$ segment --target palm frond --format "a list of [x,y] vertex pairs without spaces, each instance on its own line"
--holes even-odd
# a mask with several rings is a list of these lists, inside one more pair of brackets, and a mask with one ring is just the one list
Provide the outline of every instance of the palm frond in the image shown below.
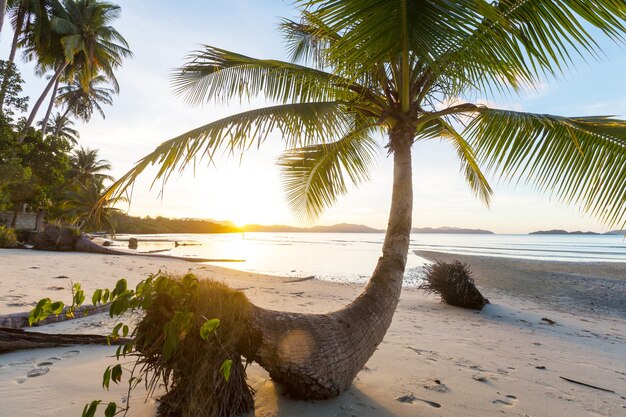
[[304,10],[302,14],[301,22],[297,22],[287,19],[283,19],[279,26],[285,40],[288,53],[292,62],[302,62],[306,64],[310,63],[316,67],[322,69],[328,64],[325,57],[328,47],[341,38],[339,34],[331,29],[313,14]]
[[442,139],[451,142],[457,153],[461,166],[461,170],[469,187],[474,193],[485,205],[489,206],[490,204],[493,191],[489,183],[480,168],[474,151],[470,144],[464,139],[462,135],[455,130],[454,127],[443,118],[433,119],[433,124],[438,130],[437,135]]
[[137,162],[135,166],[110,187],[104,195],[103,200],[119,197],[132,185],[140,174],[148,167],[157,164],[161,165],[152,184],[161,179],[164,184],[175,170],[182,171],[186,166],[200,162],[204,157],[212,162],[217,152],[222,151],[231,154],[242,153],[255,145],[260,146],[274,129],[279,131],[287,147],[300,147],[318,143],[329,142],[344,135],[351,123],[351,115],[345,111],[344,105],[338,101],[288,104],[252,110],[224,118],[197,128],[160,144],[154,151]]
[[361,129],[351,132],[339,140],[331,143],[319,144],[288,150],[278,159],[278,164],[282,169],[284,187],[288,202],[294,212],[303,219],[311,222],[320,216],[323,210],[333,204],[338,197],[348,192],[347,178],[354,186],[369,179],[369,173],[375,161],[376,154],[381,150],[375,141],[370,137],[367,129]]
[[346,79],[319,70],[283,61],[258,59],[205,45],[203,50],[190,54],[187,63],[173,74],[172,83],[175,93],[181,95],[189,104],[199,104],[208,99],[227,101],[235,97],[253,97],[262,94],[267,99],[282,103],[293,101],[312,101],[347,100],[356,95],[347,88],[351,85]]
[[520,178],[532,183],[541,190],[549,192],[565,203],[580,202],[582,210],[610,224],[626,224],[626,122],[608,117],[566,117],[518,112],[480,107],[476,116],[468,126],[465,134],[470,138],[469,142],[475,150],[479,161],[486,163],[489,170],[507,179]]

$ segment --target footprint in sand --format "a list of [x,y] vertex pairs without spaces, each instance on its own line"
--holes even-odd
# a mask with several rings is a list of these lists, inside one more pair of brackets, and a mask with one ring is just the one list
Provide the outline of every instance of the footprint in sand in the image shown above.
[[497,399],[491,402],[494,404],[498,405],[502,405],[510,407],[514,406],[514,402],[517,401],[517,397],[514,395],[506,395],[504,399]]
[[41,366],[43,367],[34,368],[29,371],[26,375],[26,377],[31,378],[36,377],[47,374],[50,370],[50,368],[45,366]]
[[72,358],[80,354],[80,351],[78,350],[71,350],[62,354],[62,358],[69,359],[67,358]]

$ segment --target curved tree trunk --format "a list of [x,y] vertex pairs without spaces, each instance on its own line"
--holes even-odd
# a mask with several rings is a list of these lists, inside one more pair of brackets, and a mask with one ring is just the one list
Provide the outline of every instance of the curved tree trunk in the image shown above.
[[58,68],[52,78],[51,78],[43,92],[33,107],[24,127],[23,126],[22,132],[18,138],[18,143],[22,143],[26,135],[28,130],[32,125],[37,113],[43,102],[48,93],[62,73],[69,64],[66,62]]
[[326,314],[302,314],[271,311],[252,305],[250,344],[242,349],[246,358],[257,362],[268,371],[273,379],[284,386],[288,394],[297,399],[322,399],[334,397],[349,388],[354,378],[367,362],[383,339],[390,324],[400,296],[409,245],[412,208],[412,180],[411,157],[412,131],[408,129],[391,131],[391,143],[394,153],[394,181],[389,221],[381,257],[365,290],[354,302],[340,310]]

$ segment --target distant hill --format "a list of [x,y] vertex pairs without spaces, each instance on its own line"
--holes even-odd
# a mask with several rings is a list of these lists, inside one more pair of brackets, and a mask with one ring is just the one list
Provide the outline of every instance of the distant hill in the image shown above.
[[293,232],[316,233],[375,233],[384,232],[384,230],[376,229],[363,225],[342,223],[330,226],[317,226],[305,228],[303,227],[297,227],[282,225],[260,225],[256,224],[246,225],[241,229],[245,232]]
[[494,234],[494,232],[488,230],[478,229],[471,229],[452,227],[440,227],[438,228],[424,227],[422,228],[413,228],[411,233],[424,233],[447,234]]
[[564,230],[558,229],[552,229],[554,230],[541,231],[537,231],[529,233],[531,235],[600,235],[600,233],[593,232],[589,231],[586,232],[580,231],[569,232]]
[[611,231],[604,233],[606,235],[626,235],[626,230],[615,230]]
[[112,216],[112,223],[117,234],[157,234],[180,233],[226,233],[241,232],[240,229],[229,225],[221,224],[205,220],[191,219],[174,219],[163,217],[139,217],[131,216],[121,213],[117,213]]

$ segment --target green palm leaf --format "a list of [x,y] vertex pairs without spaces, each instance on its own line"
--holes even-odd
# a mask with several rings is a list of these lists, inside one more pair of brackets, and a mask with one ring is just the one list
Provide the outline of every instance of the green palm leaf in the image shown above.
[[347,80],[320,70],[281,61],[257,59],[205,45],[203,50],[192,53],[189,57],[189,61],[179,70],[174,73],[172,84],[176,93],[183,96],[188,103],[195,104],[201,103],[207,98],[222,101],[227,101],[235,97],[263,96],[270,100],[283,103],[294,101],[304,102],[308,101],[347,100],[354,98],[355,94],[342,86],[351,84]]
[[160,179],[165,183],[174,171],[183,169],[191,163],[195,164],[197,159],[208,158],[211,162],[219,151],[231,154],[242,153],[254,146],[260,146],[272,131],[277,130],[281,135],[287,147],[292,148],[327,142],[344,135],[352,123],[352,116],[346,112],[344,104],[337,102],[314,102],[312,103],[297,103],[268,107],[245,112],[224,118],[197,128],[160,144],[154,151],[137,162],[134,167],[108,189],[103,200],[121,196],[143,171],[151,165],[159,164],[160,168],[152,184]]
[[319,144],[288,150],[278,159],[278,164],[282,169],[287,200],[293,211],[303,219],[312,221],[320,215],[324,209],[332,205],[338,197],[348,192],[347,178],[354,186],[369,179],[369,172],[375,161],[376,154],[381,150],[375,141],[370,137],[367,129],[361,129],[351,132],[340,140],[330,143]]
[[485,162],[490,170],[508,179],[522,178],[533,183],[541,190],[550,192],[565,203],[580,202],[583,210],[611,224],[624,223],[626,218],[626,122],[604,117],[583,117],[573,118],[484,108],[477,108],[478,113],[465,131],[480,160]]

